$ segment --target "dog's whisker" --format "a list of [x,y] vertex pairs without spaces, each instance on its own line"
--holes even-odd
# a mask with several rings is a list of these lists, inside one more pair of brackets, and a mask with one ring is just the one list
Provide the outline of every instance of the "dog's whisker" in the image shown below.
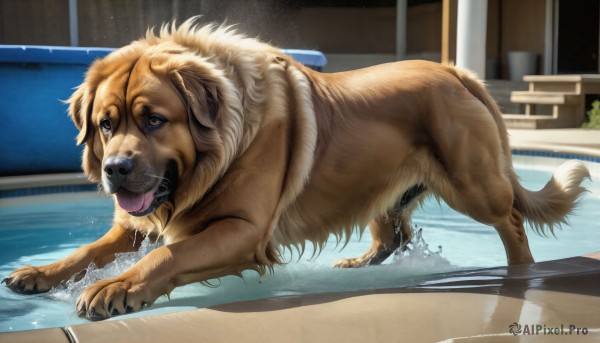
[[163,190],[165,191],[155,193],[154,196],[157,198],[168,195],[171,193],[167,190]]
[[144,175],[152,178],[157,179],[158,179],[162,181],[169,181],[169,179],[163,176],[156,175],[147,173]]

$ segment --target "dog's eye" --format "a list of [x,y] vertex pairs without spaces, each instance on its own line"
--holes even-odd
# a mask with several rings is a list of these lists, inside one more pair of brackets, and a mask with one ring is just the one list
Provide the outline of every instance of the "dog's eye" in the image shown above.
[[156,115],[153,115],[149,117],[147,122],[148,128],[153,129],[155,129],[163,125],[165,121],[163,118]]
[[100,126],[103,130],[107,131],[111,131],[112,129],[112,124],[110,120],[108,119],[104,119],[100,121]]

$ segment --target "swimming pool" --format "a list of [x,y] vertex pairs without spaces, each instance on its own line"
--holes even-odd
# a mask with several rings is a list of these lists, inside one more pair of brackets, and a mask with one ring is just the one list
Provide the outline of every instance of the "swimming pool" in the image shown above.
[[[344,250],[340,251],[333,238],[324,251],[316,257],[306,254],[300,258],[296,255],[288,255],[289,263],[286,267],[276,268],[274,275],[266,275],[261,278],[254,272],[244,273],[244,279],[229,277],[212,281],[213,288],[195,284],[176,289],[171,295],[171,301],[161,297],[152,307],[129,317],[184,310],[237,301],[288,295],[409,286],[435,279],[457,270],[506,265],[502,244],[494,229],[480,224],[430,200],[413,216],[413,226],[423,229],[422,239],[409,255],[389,259],[383,266],[346,270],[333,270],[330,265],[338,258],[361,255],[370,246],[370,235],[354,236]],[[99,196],[96,192],[80,192],[0,199],[0,279],[16,268],[25,265],[43,265],[64,257],[81,245],[95,240],[107,230],[112,220],[113,205],[111,198]],[[62,326],[88,322],[77,317],[73,305],[82,285],[73,285],[68,288],[40,295],[26,296],[13,293],[5,287],[0,287],[0,332]],[[600,250],[600,222],[596,219],[600,203],[600,184],[586,181],[585,185],[591,192],[587,194],[567,227],[556,231],[556,237],[543,238],[530,231],[529,237],[531,249],[536,262],[580,255]],[[515,156],[514,163],[525,187],[538,190],[549,179],[552,172],[564,159],[526,156]],[[114,265],[113,274],[125,270],[136,258],[124,255]],[[600,178],[600,163],[590,162],[589,166],[594,179]],[[100,277],[110,277],[109,273],[100,272]]]

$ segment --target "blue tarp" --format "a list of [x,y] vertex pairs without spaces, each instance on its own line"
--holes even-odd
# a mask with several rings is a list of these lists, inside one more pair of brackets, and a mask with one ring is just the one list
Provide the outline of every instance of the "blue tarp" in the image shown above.
[[106,55],[116,49],[110,48],[91,48],[73,47],[51,46],[14,45],[0,45],[0,62],[15,63],[42,63],[65,64],[88,65],[96,59]]
[[[114,48],[96,48],[74,47],[52,46],[16,45],[0,45],[0,62],[17,63],[44,63],[65,64],[88,65],[96,59],[102,57],[115,50]],[[323,53],[317,51],[293,49],[282,49],[283,52],[293,57],[299,62],[312,67],[319,69],[325,66],[327,62],[326,58]]]

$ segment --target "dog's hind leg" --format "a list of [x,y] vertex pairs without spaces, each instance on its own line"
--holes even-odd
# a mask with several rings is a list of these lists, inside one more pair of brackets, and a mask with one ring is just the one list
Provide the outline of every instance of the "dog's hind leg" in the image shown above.
[[504,244],[508,265],[529,264],[534,262],[529,246],[527,236],[524,227],[524,219],[521,213],[517,209],[513,208],[504,223],[500,225],[496,225],[495,228]]
[[334,268],[355,268],[362,267],[368,264],[379,264],[392,254],[400,245],[402,235],[396,232],[394,221],[389,218],[385,215],[381,215],[373,220],[369,223],[369,228],[372,238],[371,246],[364,254],[356,258],[344,258],[337,260],[334,264]]
[[508,264],[512,265],[534,263],[529,247],[527,237],[523,224],[523,217],[519,211],[513,207],[513,194],[510,181],[489,169],[489,174],[477,173],[468,177],[469,182],[461,182],[467,171],[450,182],[449,187],[444,187],[443,191],[435,190],[446,202],[453,209],[469,216],[475,220],[494,227],[498,233],[505,247]]
[[412,211],[418,202],[417,200],[422,197],[426,190],[425,185],[415,185],[404,193],[395,206],[384,215],[379,216],[370,222],[369,228],[372,238],[371,246],[364,254],[357,258],[343,258],[335,262],[334,268],[355,268],[367,265],[379,265],[384,261],[399,248],[404,248],[410,241],[412,237],[412,231],[410,227],[410,220]]
[[430,178],[428,182],[433,191],[441,197],[453,209],[466,215],[481,223],[492,226],[496,229],[505,247],[508,265],[525,264],[534,262],[530,251],[526,234],[523,225],[523,216],[515,207],[515,195],[512,182],[512,174],[509,157],[504,156],[493,130],[471,131],[467,134],[454,134],[448,143],[440,146],[443,158],[437,159],[437,165],[431,164],[435,177]]

